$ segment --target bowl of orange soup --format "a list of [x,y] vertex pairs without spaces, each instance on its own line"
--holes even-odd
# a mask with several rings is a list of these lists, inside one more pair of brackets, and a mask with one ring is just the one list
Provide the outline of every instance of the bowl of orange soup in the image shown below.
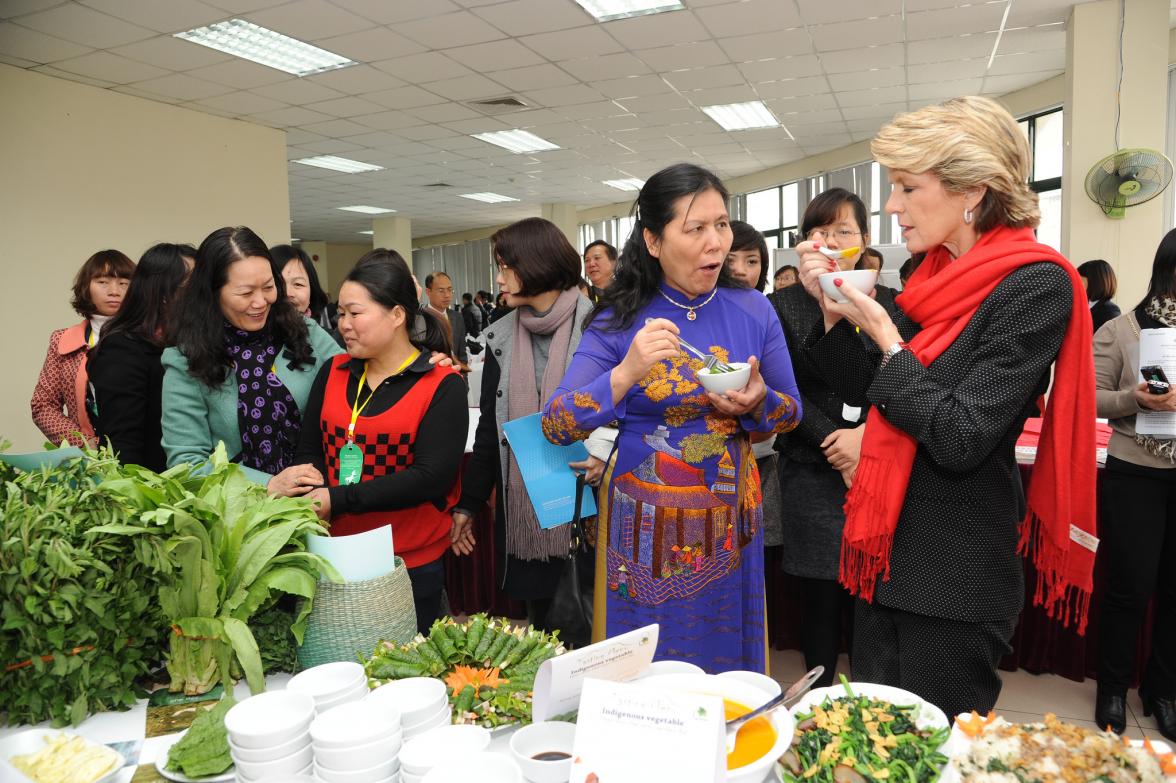
[[[785,708],[777,708],[774,712],[754,719],[744,724],[737,735],[735,750],[727,756],[727,782],[732,783],[759,783],[764,780],[775,762],[790,746],[794,731],[794,720]],[[738,679],[704,674],[666,674],[646,677],[639,682],[642,686],[668,689],[673,691],[717,695],[723,699],[726,716],[728,720],[747,713],[764,703],[770,698],[761,688]]]

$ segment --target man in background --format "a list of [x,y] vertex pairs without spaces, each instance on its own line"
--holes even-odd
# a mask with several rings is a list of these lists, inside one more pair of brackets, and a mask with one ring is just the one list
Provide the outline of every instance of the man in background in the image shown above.
[[455,363],[462,372],[469,372],[467,348],[465,342],[465,330],[463,318],[454,310],[450,309],[455,294],[451,278],[444,272],[436,272],[428,275],[425,282],[426,294],[428,305],[426,309],[439,319],[450,343],[452,355]]

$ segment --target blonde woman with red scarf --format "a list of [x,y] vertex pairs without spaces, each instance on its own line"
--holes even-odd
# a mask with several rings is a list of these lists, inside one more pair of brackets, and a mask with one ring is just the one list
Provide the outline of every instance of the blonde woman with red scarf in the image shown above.
[[[852,662],[854,679],[904,687],[952,714],[993,709],[1001,688],[996,665],[1008,650],[1026,590],[1018,552],[1032,558],[1039,577],[1029,588],[1059,621],[1085,631],[1095,553],[1095,403],[1089,308],[1075,268],[1056,251],[1035,241],[1034,230],[1040,219],[1036,195],[1026,186],[1031,162],[1027,142],[1006,110],[986,98],[964,97],[895,117],[871,143],[875,159],[886,168],[893,187],[885,209],[896,216],[910,252],[928,254],[899,297],[895,319],[871,297],[840,284],[848,301],[841,305],[820,293],[818,277],[836,269],[811,240],[798,245],[804,285],[819,299],[824,315],[803,346],[848,404],[871,404],[858,469],[847,499],[839,580],[857,597]],[[1058,382],[1050,392],[1032,483],[1022,491],[1013,447],[1027,417],[1036,415],[1055,363]]]

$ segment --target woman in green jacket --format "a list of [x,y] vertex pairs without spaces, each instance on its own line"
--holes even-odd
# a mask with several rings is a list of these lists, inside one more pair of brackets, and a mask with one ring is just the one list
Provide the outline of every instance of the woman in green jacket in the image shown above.
[[294,465],[293,455],[300,437],[302,412],[318,369],[341,351],[336,342],[317,325],[297,312],[286,296],[283,279],[265,243],[247,227],[225,227],[210,234],[199,247],[193,272],[178,306],[175,321],[175,346],[164,350],[162,437],[168,465],[205,462],[220,440],[253,481],[266,484],[272,495],[301,495],[323,483],[323,477],[311,465]]

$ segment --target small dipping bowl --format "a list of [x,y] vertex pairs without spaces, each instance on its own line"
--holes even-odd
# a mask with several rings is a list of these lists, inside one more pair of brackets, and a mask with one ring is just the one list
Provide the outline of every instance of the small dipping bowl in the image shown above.
[[572,755],[576,730],[575,724],[555,721],[534,723],[519,729],[511,737],[509,745],[512,755],[526,779],[532,783],[565,783],[571,777]]

